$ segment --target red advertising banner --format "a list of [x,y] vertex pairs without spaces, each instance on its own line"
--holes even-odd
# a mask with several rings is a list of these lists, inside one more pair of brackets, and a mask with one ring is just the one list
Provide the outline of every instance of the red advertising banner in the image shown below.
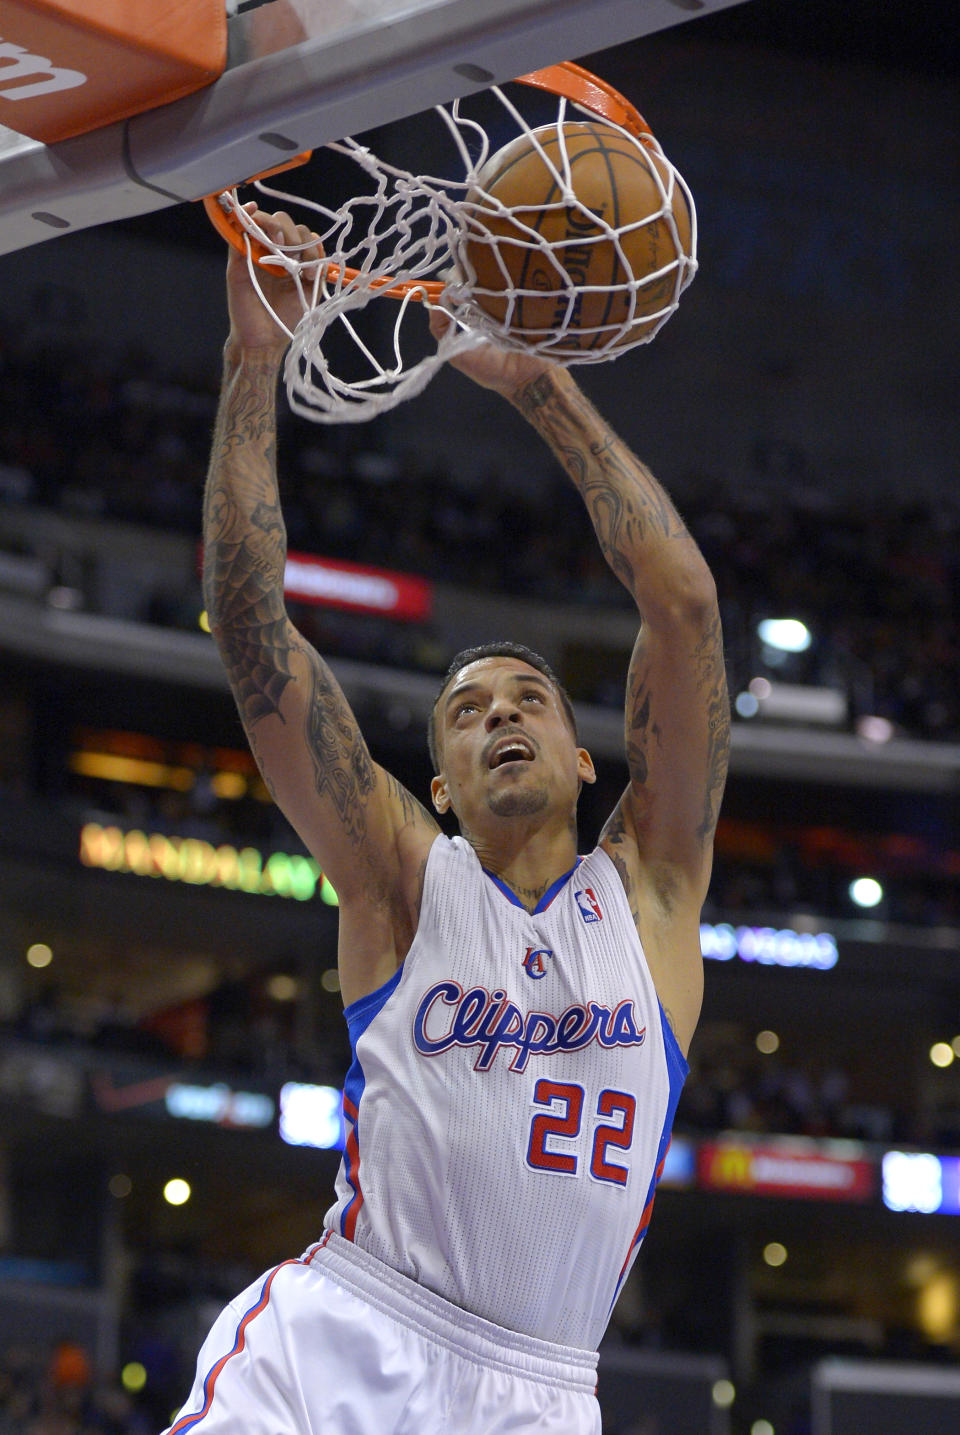
[[[285,596],[297,602],[383,616],[402,622],[426,621],[432,613],[433,586],[430,581],[414,575],[341,560],[288,551],[284,580]],[[197,572],[203,572],[203,546],[197,545]]]
[[304,603],[329,606],[357,612],[380,614],[398,621],[421,621],[429,618],[432,607],[432,583],[416,576],[343,561],[289,552],[285,573],[285,593],[288,598]]
[[757,1144],[733,1141],[703,1142],[698,1151],[698,1183],[701,1188],[747,1194],[830,1201],[866,1202],[872,1198],[876,1187],[876,1167],[873,1161],[860,1156],[835,1154],[829,1150],[801,1147],[792,1142]]

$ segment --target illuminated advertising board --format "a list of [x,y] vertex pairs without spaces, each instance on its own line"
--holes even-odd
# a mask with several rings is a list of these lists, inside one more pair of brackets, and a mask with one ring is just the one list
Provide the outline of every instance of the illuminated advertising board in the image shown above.
[[755,1195],[831,1201],[866,1202],[872,1198],[876,1184],[875,1163],[862,1155],[854,1143],[843,1143],[850,1150],[838,1151],[833,1143],[773,1141],[755,1144],[744,1140],[725,1139],[720,1141],[700,1143],[697,1164],[698,1185],[705,1189]]
[[185,1119],[238,1128],[264,1128],[271,1124],[275,1111],[275,1104],[272,1098],[262,1093],[235,1091],[222,1082],[206,1085],[171,1082],[164,1095],[165,1106],[169,1115],[177,1119]]
[[664,1163],[664,1167],[660,1184],[667,1187],[680,1188],[693,1187],[696,1177],[696,1144],[689,1139],[675,1135],[669,1144]]
[[337,905],[336,893],[313,857],[276,852],[266,855],[251,846],[238,849],[228,844],[215,845],[201,839],[143,832],[90,822],[83,825],[80,835],[80,861],[86,866],[193,885],[220,887],[235,891],[309,901],[318,893],[325,904]]
[[890,1151],[885,1154],[882,1161],[882,1195],[884,1204],[890,1211],[929,1214],[960,1214],[960,1156],[939,1157],[931,1153],[909,1153]]
[[737,958],[743,962],[792,968],[800,967],[828,971],[838,963],[837,939],[829,932],[799,933],[791,929],[740,925],[702,923],[700,929],[702,955],[707,959],[727,961]]
[[281,1088],[279,1104],[279,1133],[283,1141],[290,1145],[307,1146],[322,1149],[344,1149],[345,1139],[341,1091],[334,1087],[296,1082],[288,1082]]
[[432,606],[432,587],[431,582],[413,575],[337,560],[290,552],[287,557],[284,580],[285,595],[295,601],[384,616],[396,621],[408,622],[423,621],[430,617]]
[[263,1129],[271,1125],[276,1113],[276,1101],[265,1093],[236,1090],[223,1081],[210,1083],[182,1082],[172,1075],[130,1076],[129,1070],[103,1068],[89,1073],[90,1093],[97,1109],[112,1115],[135,1113],[155,1117],[165,1114],[177,1120],[185,1120],[241,1130]]

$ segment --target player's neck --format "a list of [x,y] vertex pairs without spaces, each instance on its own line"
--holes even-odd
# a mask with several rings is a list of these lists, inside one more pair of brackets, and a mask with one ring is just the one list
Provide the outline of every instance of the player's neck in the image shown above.
[[464,830],[463,835],[473,848],[483,867],[501,880],[516,896],[523,906],[532,911],[548,888],[575,865],[577,854],[577,837],[575,821],[570,820],[554,828],[540,827],[533,831],[521,832],[514,823],[505,830],[477,833]]

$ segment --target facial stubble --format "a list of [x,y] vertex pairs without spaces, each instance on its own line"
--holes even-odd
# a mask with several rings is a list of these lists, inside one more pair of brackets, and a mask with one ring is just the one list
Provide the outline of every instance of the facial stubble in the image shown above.
[[542,787],[535,790],[505,790],[488,794],[488,808],[497,817],[524,817],[534,815],[547,808],[549,800],[546,789]]

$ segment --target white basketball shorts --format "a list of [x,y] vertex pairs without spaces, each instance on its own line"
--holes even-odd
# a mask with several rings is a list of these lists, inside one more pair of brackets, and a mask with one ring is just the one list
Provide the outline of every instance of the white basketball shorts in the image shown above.
[[166,1435],[408,1435],[516,1435],[523,1431],[555,1435],[599,1435],[602,1422],[595,1394],[597,1355],[510,1332],[462,1310],[392,1270],[333,1232],[301,1257],[275,1267],[228,1305],[214,1324],[199,1354],[196,1379],[188,1399]]

